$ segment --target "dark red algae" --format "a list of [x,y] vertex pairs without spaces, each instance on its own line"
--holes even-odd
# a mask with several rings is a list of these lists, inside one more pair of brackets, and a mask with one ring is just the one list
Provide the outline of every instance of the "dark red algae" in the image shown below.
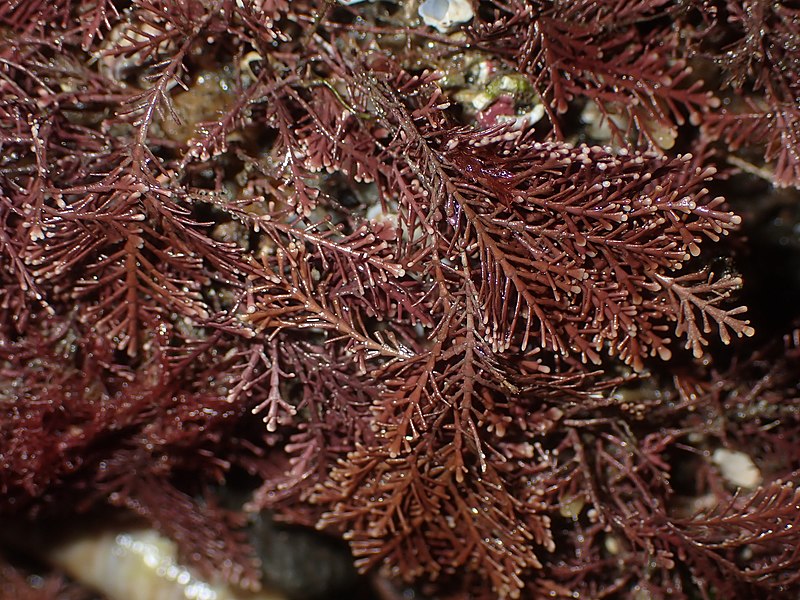
[[[262,566],[289,564],[316,586],[300,589],[278,569],[266,578],[297,597],[338,598],[344,580],[366,598],[795,599],[800,592],[800,444],[800,270],[800,14],[794,3],[759,0],[473,0],[463,19],[432,27],[419,2],[291,0],[5,0],[0,12],[0,523],[30,523],[31,533],[90,520],[102,533],[128,517],[171,540],[199,576],[251,589],[262,586]],[[57,570],[21,559],[5,539],[0,588],[32,599],[84,592]],[[303,550],[291,557],[273,543],[290,530]],[[253,539],[257,514],[275,522]]]

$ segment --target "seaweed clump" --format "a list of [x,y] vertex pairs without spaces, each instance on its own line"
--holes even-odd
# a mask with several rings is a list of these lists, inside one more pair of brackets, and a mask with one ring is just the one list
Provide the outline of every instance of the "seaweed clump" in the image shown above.
[[[347,539],[358,569],[444,597],[715,598],[747,590],[765,599],[798,592],[799,495],[795,490],[798,434],[796,313],[782,323],[785,345],[758,342],[741,300],[737,258],[748,255],[741,222],[720,194],[739,176],[789,188],[800,186],[798,143],[800,17],[790,3],[700,0],[480,1],[470,22],[440,33],[421,23],[414,4],[254,0],[19,0],[0,5],[0,458],[0,513],[36,519],[117,506],[134,512],[175,541],[197,568],[250,588],[259,586],[258,562],[241,529],[243,515],[224,507],[220,489],[243,479],[253,489],[246,508]],[[752,483],[725,476],[720,449],[750,461],[759,476]]]

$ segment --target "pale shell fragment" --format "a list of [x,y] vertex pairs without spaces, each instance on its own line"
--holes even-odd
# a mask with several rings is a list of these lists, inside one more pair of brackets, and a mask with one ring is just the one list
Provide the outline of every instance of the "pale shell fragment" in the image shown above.
[[712,455],[712,462],[718,467],[723,478],[731,484],[735,486],[750,489],[756,488],[762,482],[762,474],[749,455],[739,451],[734,451],[722,448],[717,448]]
[[535,104],[529,111],[523,114],[510,116],[503,115],[497,116],[497,123],[510,123],[514,129],[520,129],[531,126],[541,120],[545,113],[545,109],[543,104]]
[[433,27],[444,34],[457,25],[468,22],[474,17],[474,12],[470,0],[426,0],[419,5],[418,14],[426,25]]
[[93,532],[57,545],[48,552],[47,560],[81,583],[102,593],[111,600],[286,600],[283,595],[270,591],[250,592],[202,580],[192,570],[176,561],[176,545],[153,530],[143,529],[123,532],[115,531]]

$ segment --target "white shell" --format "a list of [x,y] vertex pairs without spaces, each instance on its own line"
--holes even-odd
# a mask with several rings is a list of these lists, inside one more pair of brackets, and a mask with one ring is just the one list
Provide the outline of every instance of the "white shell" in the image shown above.
[[418,7],[418,14],[426,25],[433,27],[440,32],[445,33],[455,26],[470,21],[474,16],[474,12],[470,0],[426,0]]
[[530,126],[540,121],[545,114],[545,109],[543,104],[536,104],[527,113],[516,115],[501,115],[497,117],[497,123],[510,123],[513,129],[522,129]]
[[713,452],[712,461],[719,469],[724,479],[734,486],[750,489],[756,488],[762,482],[762,476],[760,471],[748,454],[738,451],[734,451],[722,448],[718,448]]
[[89,533],[50,549],[46,558],[52,563],[80,582],[102,593],[111,600],[286,600],[283,595],[267,590],[259,592],[247,592],[224,585],[205,581],[177,561],[175,544],[152,530],[143,529],[123,532],[106,531]]

